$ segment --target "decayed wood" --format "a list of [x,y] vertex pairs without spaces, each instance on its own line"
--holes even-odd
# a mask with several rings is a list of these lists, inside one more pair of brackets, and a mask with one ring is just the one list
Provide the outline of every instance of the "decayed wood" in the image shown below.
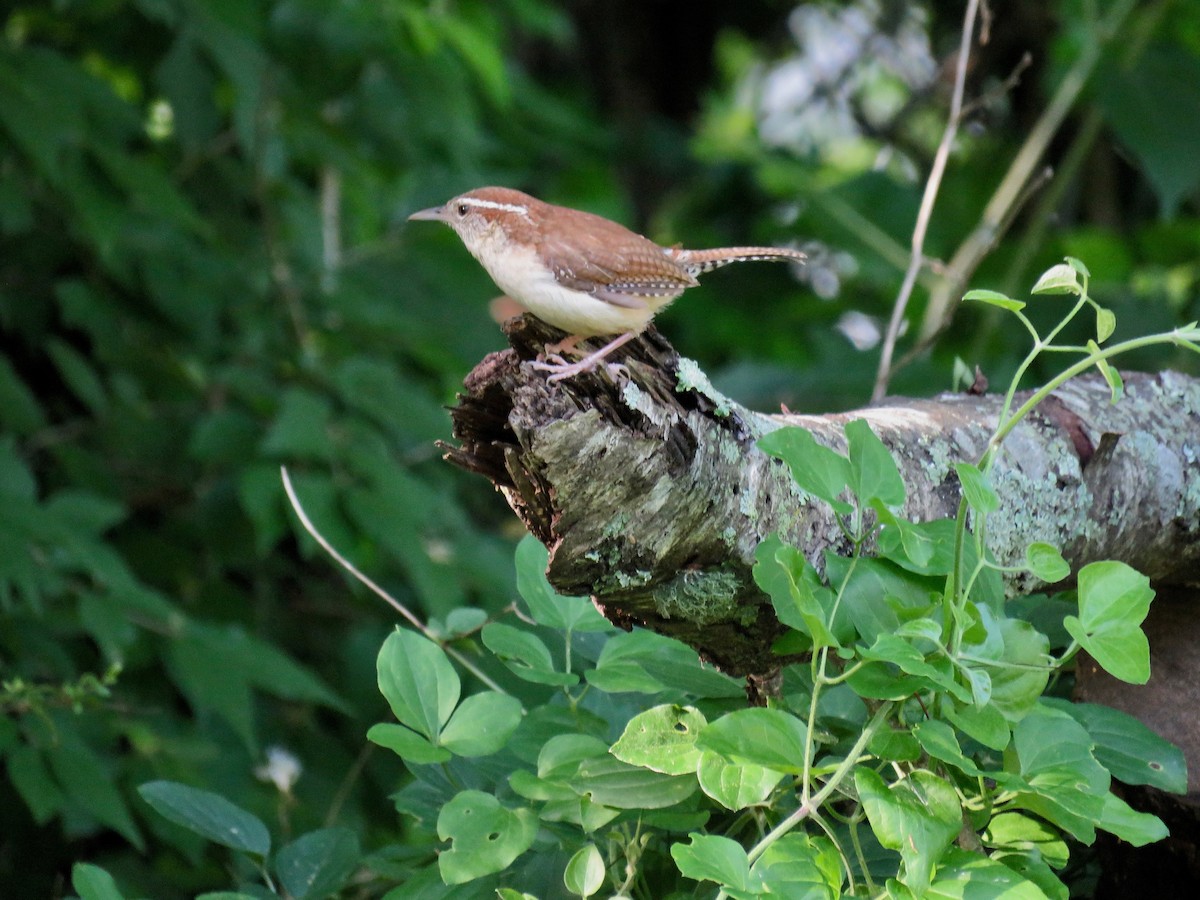
[[[1000,396],[946,395],[929,400],[891,400],[872,408],[834,415],[768,415],[747,410],[717,393],[694,363],[681,359],[654,329],[628,345],[623,372],[597,371],[552,385],[529,362],[558,332],[529,317],[509,325],[510,350],[490,355],[472,372],[452,416],[459,447],[447,449],[448,460],[490,478],[534,535],[550,548],[549,580],[563,594],[590,594],[614,622],[641,624],[682,639],[730,673],[765,673],[778,664],[769,647],[782,628],[751,576],[755,546],[776,530],[818,564],[825,548],[845,549],[843,536],[827,507],[798,490],[784,465],[755,448],[757,437],[786,424],[803,425],[822,443],[844,451],[844,424],[863,417],[897,458],[908,490],[907,517],[917,522],[953,516],[961,496],[953,462],[977,460],[994,428]],[[1164,585],[1200,582],[1200,381],[1174,373],[1128,374],[1123,401],[1112,406],[1107,385],[1099,377],[1075,379],[1053,395],[1010,435],[991,476],[1003,509],[988,519],[989,543],[1001,563],[1018,562],[1030,541],[1045,540],[1060,548],[1075,568],[1097,559],[1122,559]],[[1015,594],[1041,587],[1027,575],[1010,576],[1007,588]]]

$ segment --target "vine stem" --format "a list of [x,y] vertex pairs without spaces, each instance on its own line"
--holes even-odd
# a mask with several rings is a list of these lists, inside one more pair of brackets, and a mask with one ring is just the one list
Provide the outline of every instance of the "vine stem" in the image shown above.
[[830,795],[834,793],[858,762],[866,747],[889,715],[894,705],[893,701],[885,701],[877,710],[863,730],[854,745],[823,787],[807,803],[803,803],[765,836],[748,852],[748,860],[752,865],[768,848],[821,806]]
[[[1100,362],[1128,351],[1158,344],[1175,344],[1200,353],[1200,347],[1193,340],[1198,336],[1195,324],[1169,332],[1135,338],[1092,352],[1060,373],[1032,394],[1020,407],[1005,418],[1010,400],[1006,398],[1005,409],[996,430],[980,457],[979,468],[986,471],[1003,441],[1019,423],[1052,393],[1072,378],[1086,371]],[[966,521],[968,506],[964,495],[960,502],[956,518],[954,557],[955,563],[950,585],[950,600],[957,599],[961,586],[960,580],[965,550]],[[1010,397],[1015,393],[1016,381],[1015,377],[1010,392]]]
[[468,658],[455,648],[444,642],[404,605],[359,569],[344,556],[316,529],[299,500],[286,467],[281,465],[280,472],[285,491],[291,505],[305,531],[317,542],[320,547],[354,578],[390,605],[421,634],[438,645],[459,664],[492,690],[504,694],[508,693]]
[[[810,785],[818,702],[822,687],[828,683],[826,674],[829,646],[825,645],[814,655],[813,676],[813,686],[810,701],[808,724],[806,729],[801,792],[802,807],[809,803]],[[861,538],[855,538],[855,552],[828,616],[829,626],[831,630],[847,586],[857,565],[862,542]],[[856,516],[862,513],[856,510]]]
[[1091,353],[1056,376],[1036,391],[1004,422],[1000,424],[990,441],[983,456],[990,457],[994,451],[1020,421],[1048,396],[1072,378],[1086,371],[1097,363],[1126,352],[1144,347],[1167,343],[1185,346],[1195,350],[1200,348],[1184,337],[1180,328],[1170,332],[1131,339]]

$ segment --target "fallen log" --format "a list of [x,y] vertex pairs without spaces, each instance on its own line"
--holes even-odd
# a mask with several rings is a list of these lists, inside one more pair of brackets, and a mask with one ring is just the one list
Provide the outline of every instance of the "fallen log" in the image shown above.
[[[770,603],[751,578],[755,547],[775,531],[819,566],[825,549],[847,550],[846,540],[829,507],[798,489],[785,465],[755,447],[758,437],[787,425],[801,425],[823,445],[845,451],[844,425],[863,418],[894,455],[908,490],[904,516],[915,522],[954,516],[962,493],[953,463],[978,460],[995,428],[1002,399],[999,395],[948,394],[925,400],[893,398],[870,408],[828,415],[766,414],[746,409],[717,392],[694,362],[680,358],[660,334],[650,328],[621,355],[622,371],[597,370],[552,385],[528,363],[560,333],[529,316],[508,325],[511,349],[489,355],[470,374],[452,416],[457,447],[446,448],[448,461],[489,478],[532,533],[550,549],[548,579],[563,594],[589,594],[612,622],[645,626],[685,641],[728,673],[764,674],[779,666],[770,646],[783,630]],[[1073,569],[1102,558],[1122,560],[1165,586],[1200,582],[1200,380],[1175,373],[1125,374],[1125,397],[1113,405],[1107,383],[1100,376],[1075,378],[1050,396],[1008,436],[990,477],[1003,506],[988,521],[988,544],[1000,564],[1017,564],[1031,541],[1045,541],[1061,549]],[[1046,587],[1027,572],[1007,575],[1006,593],[1016,596]]]

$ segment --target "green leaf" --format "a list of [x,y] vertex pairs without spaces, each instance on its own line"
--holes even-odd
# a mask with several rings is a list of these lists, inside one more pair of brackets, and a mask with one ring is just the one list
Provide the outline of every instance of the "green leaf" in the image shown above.
[[439,743],[456,755],[466,757],[479,757],[494,754],[504,747],[521,721],[522,711],[521,703],[515,697],[493,691],[486,691],[468,697],[459,705],[441,732]]
[[[928,658],[909,641],[897,635],[879,634],[870,648],[860,650],[862,659],[876,665],[863,666],[848,681],[857,694],[875,699],[900,699],[928,690],[950,693],[962,701],[970,700],[970,695],[955,679],[952,664],[942,653]],[[895,666],[904,674],[899,676],[888,666]]]
[[835,900],[843,895],[842,891],[844,875],[840,853],[833,842],[823,837],[813,837],[807,834],[793,832],[772,843],[751,867],[751,876],[757,881],[764,895],[798,898],[809,900]]
[[456,50],[464,63],[473,71],[479,83],[498,107],[507,107],[511,100],[510,78],[505,62],[505,58],[489,28],[484,24],[477,25],[464,17],[462,13],[450,15],[439,15],[430,19],[436,23],[441,33]]
[[467,790],[459,793],[441,808],[437,822],[438,839],[451,841],[451,847],[438,854],[438,868],[446,885],[461,884],[505,869],[532,845],[537,829],[537,817],[528,809],[509,810],[492,795],[476,790]]
[[45,416],[36,396],[19,376],[16,370],[4,355],[0,355],[0,424],[9,432],[20,435],[30,434],[45,425]]
[[971,693],[972,701],[976,707],[983,707],[989,703],[992,695],[992,678],[986,669],[964,665],[961,670],[967,678]]
[[617,758],[627,763],[671,775],[681,775],[695,771],[700,755],[696,745],[697,737],[707,723],[705,718],[696,708],[665,704],[642,712],[631,719],[610,752]]
[[1005,750],[1011,739],[1011,732],[1008,722],[1002,713],[993,704],[980,708],[971,705],[954,706],[946,712],[947,719],[971,738],[994,750]]
[[360,862],[360,847],[357,835],[347,827],[329,827],[307,833],[281,848],[275,856],[274,868],[284,889],[295,900],[319,900],[337,892],[350,878]]
[[144,848],[144,840],[132,817],[124,796],[113,777],[110,769],[91,747],[68,723],[59,722],[58,727],[58,743],[44,752],[57,781],[67,796],[98,821],[114,829],[140,850]]
[[788,465],[797,484],[805,491],[826,502],[838,513],[844,515],[850,513],[854,507],[838,498],[851,481],[850,459],[816,442],[809,430],[788,425],[758,439],[758,447],[768,455],[781,459]]
[[815,647],[840,645],[827,623],[827,608],[832,607],[832,593],[820,583],[820,577],[798,549],[782,543],[775,534],[760,543],[756,551],[756,562],[753,573],[757,585],[768,593],[780,622],[811,638]]
[[757,765],[787,773],[798,774],[802,771],[806,738],[806,727],[798,718],[781,710],[764,708],[750,708],[731,712],[708,724],[696,741],[700,749],[717,753],[738,762]]
[[1148,785],[1167,792],[1182,794],[1187,792],[1187,770],[1183,751],[1162,738],[1133,716],[1111,707],[1096,704],[1067,702],[1047,698],[1043,702],[1069,715],[1085,727],[1095,744],[1094,755],[1118,780],[1130,785]]
[[276,647],[247,633],[240,626],[214,626],[190,621],[168,645],[167,660],[171,676],[196,710],[211,710],[226,720],[252,751],[256,747],[252,688],[258,688],[289,699],[322,703],[345,712],[347,706],[330,688],[308,670],[294,662]]
[[971,463],[958,462],[953,465],[958,475],[964,496],[968,504],[976,513],[985,515],[997,511],[1000,507],[1000,501],[987,478],[977,466]]
[[981,643],[964,644],[964,650],[974,658],[970,663],[970,668],[985,668],[991,680],[990,704],[1010,723],[1020,721],[1037,702],[1048,682],[1050,673],[1049,640],[1029,623],[1018,619],[998,618],[986,607],[978,607],[979,618],[986,636]]
[[971,777],[990,777],[989,773],[979,767],[975,762],[964,755],[956,734],[949,724],[936,718],[914,724],[912,732],[923,750],[931,757],[953,766]]
[[865,641],[872,642],[880,635],[893,633],[909,618],[927,617],[937,592],[945,582],[921,577],[885,560],[865,556],[853,561],[829,552],[825,557],[825,574],[831,585],[842,590],[842,599],[832,623],[832,629],[844,646],[849,639],[847,624]]
[[752,764],[731,762],[719,754],[705,750],[700,756],[697,771],[698,781],[703,792],[729,810],[738,811],[764,802],[779,782],[785,776],[783,772]]
[[569,892],[586,898],[597,892],[603,884],[605,876],[605,868],[603,858],[595,845],[589,842],[579,849],[568,862],[564,874],[564,883]]
[[1113,676],[1130,683],[1145,684],[1150,676],[1149,644],[1145,634],[1140,627],[1147,614],[1154,592],[1150,587],[1148,578],[1125,564],[1117,561],[1103,561],[1089,564],[1080,570],[1078,578],[1079,617],[1067,616],[1064,625],[1073,638],[1091,655],[1094,660]]
[[538,636],[529,631],[502,623],[493,622],[482,628],[481,638],[485,646],[500,658],[509,669],[522,679],[533,683],[562,686],[578,684],[579,678],[575,673],[556,670],[549,650]]
[[[1116,404],[1124,396],[1124,387],[1123,380],[1119,372],[1103,358],[1096,360],[1096,366],[1110,387],[1110,404]],[[1094,341],[1089,340],[1087,344],[1088,350],[1094,354],[1099,354],[1101,351]]]
[[[1100,70],[1095,94],[1097,103],[1119,139],[1135,156],[1158,196],[1164,219],[1174,217],[1181,201],[1194,191],[1200,182],[1200,173],[1190,156],[1200,143],[1200,117],[1193,114],[1200,103],[1200,60],[1179,41],[1161,41],[1139,55],[1132,66],[1110,64]],[[1172,98],[1170,103],[1161,102],[1167,97]]]
[[992,817],[982,835],[983,842],[988,846],[1022,849],[1035,849],[1052,866],[1060,868],[1068,862],[1069,852],[1066,842],[1059,831],[1040,819],[1014,812],[1004,812]]
[[44,825],[63,807],[66,801],[62,791],[50,773],[43,755],[34,747],[27,744],[21,744],[10,750],[5,756],[5,765],[10,782],[28,808],[37,825]]
[[125,900],[111,875],[100,867],[86,863],[76,863],[72,868],[72,886],[79,895],[80,900]]
[[850,466],[850,487],[862,505],[869,505],[874,499],[886,506],[895,508],[903,505],[906,498],[906,489],[892,454],[873,431],[865,420],[855,419],[845,426]]
[[277,415],[261,444],[261,451],[271,456],[327,462],[332,458],[334,452],[330,437],[331,429],[332,408],[329,400],[325,396],[303,388],[294,387],[287,390],[283,395]]
[[102,381],[89,359],[63,340],[53,339],[47,342],[45,349],[50,356],[64,381],[79,400],[94,414],[103,415],[108,409],[108,396]]
[[548,551],[533,535],[526,535],[518,544],[515,555],[517,591],[525,601],[534,620],[539,624],[559,630],[592,631],[616,630],[596,609],[588,597],[569,597],[560,595],[549,585],[545,574],[548,563]]
[[1087,843],[1094,840],[1095,827],[1100,818],[1110,783],[1109,772],[1096,761],[1091,752],[1091,739],[1083,727],[1065,713],[1045,706],[1036,706],[1013,729],[1013,745],[1021,777],[1028,788],[1018,793],[1015,803],[1040,815]]
[[575,733],[557,734],[545,742],[538,755],[537,766],[538,777],[549,780],[570,778],[577,774],[581,765],[587,760],[594,758],[602,758],[608,756],[608,744],[599,738],[591,735]]
[[451,752],[446,748],[434,745],[429,739],[402,725],[394,723],[379,723],[372,726],[367,733],[368,740],[394,752],[407,762],[414,764],[429,764],[445,762],[452,758]]
[[1096,306],[1096,325],[1097,335],[1096,340],[1098,344],[1102,344],[1112,335],[1115,330],[1116,324],[1116,318],[1114,313],[1110,310],[1104,307]]
[[923,574],[929,574],[938,548],[926,527],[918,523],[912,523],[875,502],[872,505],[883,528],[879,538],[881,555],[912,571]]
[[1046,900],[1046,894],[1034,883],[1003,863],[979,854],[951,848],[946,854],[938,868],[936,876],[924,896],[933,900]]
[[1070,567],[1057,548],[1046,542],[1033,542],[1027,547],[1026,560],[1029,570],[1038,578],[1048,584],[1054,584],[1070,576]]
[[1052,267],[1042,274],[1030,292],[1035,295],[1052,294],[1080,294],[1082,289],[1078,279],[1078,274],[1074,268],[1067,264],[1059,264]]
[[[597,805],[611,807],[615,810],[628,808],[661,809],[674,806],[695,792],[696,779],[670,776],[626,764],[609,753],[607,743],[591,736],[579,734],[561,734],[552,738],[543,745],[537,761],[537,774],[540,784],[532,784],[527,780],[521,781],[522,794],[533,799],[560,799],[564,788],[576,796],[572,802],[579,815],[579,797]],[[513,784],[515,790],[519,786],[514,775]]]
[[377,657],[378,686],[399,721],[436,743],[442,726],[449,718],[458,702],[461,686],[459,678],[444,651],[433,642],[414,632],[397,629],[387,637]]
[[1091,273],[1085,264],[1079,259],[1073,256],[1064,257],[1065,262],[1081,276],[1086,279],[1091,279]]
[[[205,642],[211,648],[218,644],[222,647],[230,663],[245,672],[249,685],[283,698],[305,702],[319,703],[345,713],[350,711],[346,702],[310,670],[300,665],[275,646],[248,633],[241,627],[221,627],[203,626],[206,632]],[[193,626],[195,631],[199,632],[201,626]]]
[[1104,798],[1103,810],[1097,826],[1138,848],[1165,838],[1170,834],[1167,827],[1156,815],[1135,811],[1121,798],[1109,793]]
[[457,637],[472,634],[481,629],[490,618],[489,613],[485,610],[473,607],[460,607],[450,611],[446,617],[442,635],[449,637]]
[[730,698],[744,696],[744,684],[703,663],[694,649],[677,640],[643,629],[636,628],[629,632],[617,632],[606,641],[594,668],[585,675],[589,683],[608,693],[632,692],[655,693],[668,689],[683,691],[697,698]]
[[912,523],[898,516],[887,518],[879,514],[885,526],[879,537],[880,553],[882,557],[915,574],[945,576],[954,569],[954,539],[955,523],[953,519],[941,519],[919,523]]
[[973,289],[964,294],[963,300],[977,301],[1011,311],[1019,311],[1025,307],[1025,303],[1008,297],[1002,293],[984,289]]
[[567,782],[574,791],[598,804],[619,809],[662,809],[674,806],[695,793],[697,786],[695,778],[670,776],[645,768],[631,766],[606,752],[583,759]]
[[269,833],[260,819],[217,794],[171,781],[154,781],[143,785],[137,790],[143,799],[163,817],[194,832],[211,841],[233,849],[265,857],[269,854],[271,843]]
[[905,728],[884,727],[874,733],[868,745],[868,751],[878,759],[888,762],[914,762],[921,757],[921,747],[910,731]]
[[929,886],[933,870],[962,828],[962,815],[956,791],[950,783],[927,771],[917,770],[907,778],[889,786],[872,770],[861,767],[855,770],[855,784],[872,829],[880,842],[886,848],[899,851],[904,864],[903,883],[919,896]]
[[166,648],[165,661],[172,679],[196,712],[212,711],[225,720],[248,748],[254,750],[257,746],[254,730],[253,696],[243,668],[232,663],[225,648],[212,642],[211,635],[206,630],[188,629],[172,639]]
[[738,842],[725,837],[692,833],[688,844],[676,843],[671,846],[671,854],[681,872],[685,877],[700,881],[712,881],[724,887],[739,891],[750,891],[754,889],[751,879],[749,863],[746,852]]

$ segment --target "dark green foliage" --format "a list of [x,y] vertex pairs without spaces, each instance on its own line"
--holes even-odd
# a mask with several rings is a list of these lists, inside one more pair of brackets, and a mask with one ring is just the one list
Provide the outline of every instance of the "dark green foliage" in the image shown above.
[[[594,829],[638,803],[650,811],[636,829],[627,811],[618,845],[633,850],[643,834],[682,834],[767,797],[779,780],[770,768],[703,750],[692,780],[619,761],[606,752],[640,711],[657,706],[659,726],[690,703],[712,724],[743,703],[742,688],[677,644],[647,633],[614,633],[586,601],[556,598],[540,577],[539,547],[519,546],[515,581],[536,627],[499,617],[514,599],[513,530],[491,491],[442,465],[433,441],[449,436],[445,411],[466,370],[503,341],[484,307],[494,288],[448,233],[403,231],[405,214],[481,183],[506,183],[624,220],[669,245],[812,240],[842,302],[822,302],[780,268],[715,279],[661,318],[662,328],[743,400],[818,409],[863,402],[875,357],[852,349],[832,328],[847,307],[878,316],[890,309],[943,106],[915,96],[912,114],[830,156],[763,144],[736,97],[747,74],[784,53],[711,13],[718,72],[712,84],[669,82],[703,109],[686,122],[646,113],[644,89],[598,51],[621,36],[580,33],[572,5],[543,0],[67,0],[8,4],[0,15],[0,838],[0,895],[48,895],[188,897],[218,889],[316,896],[446,896],[442,876],[473,877],[476,860],[433,852],[473,842],[482,817],[504,838],[486,860],[541,896],[596,891],[598,862],[612,855]],[[1195,138],[1200,24],[1193,4],[1170,3],[1129,17],[1131,42],[1105,55],[1082,102],[1112,128],[1090,168],[1068,156],[1063,179],[1086,199],[1031,209],[971,283],[1010,291],[1066,252],[1089,260],[1094,291],[1117,316],[1117,339],[1198,318]],[[899,667],[918,686],[985,690],[981,677],[956,683],[939,667],[884,639],[950,570],[952,533],[887,519],[894,490],[871,447],[861,443],[831,480],[871,498],[885,530],[854,617],[825,616],[834,595],[784,547],[763,547],[763,579],[798,644],[832,647],[869,634],[874,665]],[[284,464],[321,532],[481,670],[429,708],[400,710],[378,691],[376,658],[395,620],[386,605],[345,579],[296,524],[279,479]],[[1027,121],[994,105],[958,149],[931,233],[930,256],[952,253],[1027,133]],[[967,310],[935,353],[903,374],[899,389],[928,394],[948,385],[956,354],[998,376],[1017,367],[1016,325]],[[749,886],[743,851],[715,833],[646,854],[646,883],[720,873]],[[1057,30],[1019,35],[1054,63],[1026,77],[1036,113],[1081,44],[1095,39],[1089,4],[1054,3]],[[1096,759],[1127,781],[1158,744],[1104,713],[1069,711],[1097,742]],[[821,836],[790,835],[759,858],[757,874],[804,884],[830,881],[831,849]],[[270,835],[270,845],[218,847],[180,797],[219,797]],[[849,746],[868,720],[860,699],[844,685],[821,697],[821,722],[835,746]],[[1102,594],[1051,637],[1119,654]],[[553,807],[551,832],[589,826],[589,841],[526,855],[532,798]],[[1058,845],[1024,816],[992,823],[996,847],[1037,840],[1052,863]],[[955,723],[984,745],[1006,726],[962,702]],[[1012,714],[1031,685],[992,678],[993,702]],[[996,623],[1016,657],[1041,652],[1030,632]],[[295,779],[264,764],[275,745],[285,745],[304,767]],[[1178,762],[1162,753],[1163,773],[1140,773],[1160,788],[1178,786]],[[1140,587],[1130,581],[1115,599],[1126,619],[1140,612]],[[437,662],[404,684],[417,693],[448,678]],[[865,836],[862,857],[887,872],[894,854]],[[921,174],[875,160],[894,143]],[[957,14],[931,23],[938,46],[957,29]],[[934,733],[918,736],[926,753],[957,755]],[[435,759],[408,774],[391,751]],[[902,609],[871,597],[906,583]],[[1186,364],[1159,351],[1136,361],[1152,367]],[[1102,312],[1079,342],[1108,337]],[[1053,557],[1031,549],[1030,567],[1054,567]],[[485,692],[480,679],[499,679],[511,696]],[[642,766],[658,746],[634,743]],[[1117,663],[1141,674],[1138,652]],[[1120,164],[1110,182],[1087,177]],[[886,741],[895,759],[915,748]],[[525,775],[501,779],[514,758]]]
[[[222,881],[219,860],[147,817],[133,788],[163,776],[239,798],[253,812],[298,834],[328,821],[353,822],[362,840],[391,825],[386,798],[397,768],[369,761],[362,733],[382,712],[370,663],[387,628],[386,607],[349,587],[297,528],[279,477],[287,464],[303,502],[326,535],[422,613],[443,618],[465,605],[499,608],[512,590],[511,544],[495,534],[500,509],[467,495],[431,445],[447,433],[443,405],[469,363],[500,340],[482,305],[483,279],[437,261],[452,250],[432,238],[419,255],[395,235],[405,210],[478,178],[506,181],[531,161],[521,149],[500,150],[479,124],[491,118],[511,134],[545,127],[537,93],[503,57],[510,29],[538,17],[535,5],[477,3],[440,14],[419,3],[166,2],[71,3],[68,14],[25,3],[0,15],[0,537],[0,753],[4,758],[1,893],[41,896],[87,842],[125,876],[123,887],[165,897]],[[293,797],[255,779],[265,746],[288,745],[305,764]],[[121,850],[121,838],[139,849],[178,845],[194,873],[170,886]],[[30,855],[35,825],[58,837]]]

